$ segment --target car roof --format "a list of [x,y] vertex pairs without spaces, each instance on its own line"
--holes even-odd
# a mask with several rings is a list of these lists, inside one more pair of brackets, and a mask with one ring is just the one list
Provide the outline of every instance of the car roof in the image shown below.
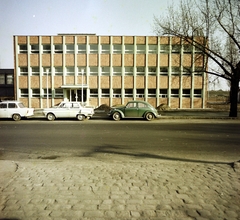
[[150,104],[148,102],[139,100],[131,100],[133,101],[128,101],[129,104],[130,102],[133,103],[139,103]]

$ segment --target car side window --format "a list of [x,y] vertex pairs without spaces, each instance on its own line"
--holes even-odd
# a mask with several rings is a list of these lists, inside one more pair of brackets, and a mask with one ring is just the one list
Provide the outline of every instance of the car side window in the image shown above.
[[136,108],[137,107],[136,103],[130,103],[125,107],[130,108]]
[[7,104],[5,103],[1,103],[0,106],[0,108],[7,108]]
[[138,107],[141,108],[146,108],[147,106],[143,103],[138,103]]
[[71,108],[72,106],[72,104],[70,103],[66,103],[64,107],[67,108]]
[[8,108],[17,108],[17,105],[14,103],[9,103],[8,106]]

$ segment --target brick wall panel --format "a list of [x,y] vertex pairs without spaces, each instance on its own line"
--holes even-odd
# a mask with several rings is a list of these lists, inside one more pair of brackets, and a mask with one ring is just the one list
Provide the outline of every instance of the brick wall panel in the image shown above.
[[40,80],[39,76],[32,76],[31,79],[31,88],[39,88],[40,86]]
[[133,76],[125,76],[124,79],[124,87],[127,88],[131,88],[132,90],[133,86]]
[[179,105],[180,101],[179,98],[171,98],[170,103],[171,103],[170,107],[173,108],[179,108],[180,106]]
[[101,36],[100,43],[103,44],[110,44],[110,36]]
[[136,57],[136,66],[146,66],[146,57],[145,59],[146,55],[144,54],[137,54]]
[[51,37],[49,36],[42,36],[42,44],[50,44],[51,42]]
[[194,98],[193,103],[193,108],[202,108],[202,99],[200,98]]
[[86,44],[87,40],[86,38],[88,37],[84,36],[77,36],[77,43],[80,44]]
[[182,84],[183,88],[187,88],[187,89],[191,88],[191,83],[192,77],[190,76],[183,76],[182,79]]
[[157,54],[148,54],[148,66],[157,66]]
[[113,36],[112,39],[112,43],[115,44],[122,44],[122,37],[120,36]]
[[194,88],[201,89],[203,86],[203,78],[200,76],[195,76],[194,81]]
[[89,54],[89,66],[98,66],[98,55],[96,54]]
[[98,77],[96,76],[89,76],[89,88],[95,89],[98,88]]
[[125,54],[124,56],[124,60],[125,66],[133,66],[134,64],[134,58],[133,54]]
[[63,66],[63,54],[54,54],[54,66]]
[[99,55],[101,56],[101,66],[110,66],[110,55],[108,54],[103,54]]
[[18,63],[20,67],[25,67],[29,64],[26,63],[28,63],[28,59],[27,54],[19,54],[18,57]]
[[169,37],[165,36],[161,36],[163,37],[160,37],[160,44],[169,44]]
[[26,76],[19,76],[19,88],[28,88],[28,77]]
[[156,80],[157,80],[156,76],[148,76],[148,88],[157,88],[157,85]]
[[169,55],[167,54],[160,54],[160,66],[166,66],[164,67],[168,66],[169,60]]
[[66,76],[66,84],[74,84],[74,76]]
[[124,36],[124,43],[127,44],[134,44],[134,37],[132,36]]
[[38,98],[32,98],[31,101],[31,107],[34,108],[40,108],[40,99]]
[[190,67],[192,64],[192,58],[191,54],[183,54],[183,66],[188,67]]
[[182,98],[182,108],[190,108],[191,106],[191,98]]
[[98,36],[89,36],[89,44],[98,44]]
[[53,43],[56,44],[62,44],[63,42],[63,36],[54,36],[53,39]]
[[110,79],[109,78],[111,77],[107,76],[102,76],[101,79],[101,88],[109,88],[110,86]]
[[74,44],[75,40],[74,41],[75,37],[73,36],[65,36],[65,40],[66,44]]
[[45,66],[51,66],[51,54],[42,54],[42,65]]
[[65,57],[66,62],[66,66],[74,66],[74,60],[75,62],[74,55],[75,54],[66,54]]
[[158,37],[152,36],[150,37],[148,37],[148,44],[157,44],[158,42]]
[[168,76],[160,76],[160,80],[159,78],[160,82],[160,83],[159,87],[162,89],[164,89],[168,88]]
[[[42,79],[42,86],[43,88],[47,88],[47,76],[43,76]],[[48,76],[48,86],[50,89],[50,85],[52,84],[51,76]]]
[[63,84],[63,77],[61,76],[54,76],[54,88],[60,88]]
[[171,62],[173,63],[170,65],[177,67],[181,66],[180,65],[180,55],[178,54],[172,54],[171,60],[172,58]]
[[144,36],[140,36],[136,37],[136,44],[146,44],[146,37]]
[[18,44],[27,44],[27,37],[25,36],[18,36]]
[[77,57],[77,66],[86,66],[87,65],[86,58],[87,55],[85,54],[78,54]]
[[143,82],[145,82],[144,78],[146,77],[143,76],[137,76],[136,79],[136,87],[139,88],[145,88],[145,83]]
[[39,44],[39,37],[37,36],[30,36],[30,44]]
[[122,80],[121,82],[122,77],[120,76],[113,76],[112,79],[112,87],[115,88],[122,88]]
[[122,55],[120,54],[113,54],[112,57],[112,63],[113,61],[112,66],[117,66],[115,67],[119,66],[122,66]]
[[39,54],[30,54],[30,66],[39,66]]
[[176,89],[180,88],[180,80],[179,76],[172,76],[171,79],[171,88]]

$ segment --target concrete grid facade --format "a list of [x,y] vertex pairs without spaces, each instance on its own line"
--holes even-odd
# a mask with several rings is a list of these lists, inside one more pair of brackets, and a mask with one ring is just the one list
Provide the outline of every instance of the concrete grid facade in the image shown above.
[[[124,104],[129,100],[143,100],[147,101],[156,107],[162,104],[166,104],[172,108],[205,108],[207,91],[207,78],[203,68],[205,58],[197,48],[183,41],[176,37],[138,36],[109,36],[60,34],[55,36],[14,36],[14,50],[15,98],[24,102],[26,106],[37,108],[43,108],[47,106],[47,100],[50,107],[65,99],[72,101],[83,101],[89,105],[98,106],[105,104],[112,106],[118,104]],[[198,40],[204,40],[200,36]]]

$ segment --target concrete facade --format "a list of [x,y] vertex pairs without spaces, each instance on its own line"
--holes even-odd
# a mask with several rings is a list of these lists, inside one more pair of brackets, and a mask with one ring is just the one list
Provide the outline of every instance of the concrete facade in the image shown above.
[[147,101],[156,107],[162,104],[166,104],[172,108],[205,108],[206,104],[207,90],[207,78],[203,68],[204,64],[205,58],[198,49],[175,37],[139,36],[108,36],[86,35],[68,35],[44,36],[14,36],[15,90],[15,98],[24,102],[25,105],[36,108],[43,108],[47,106],[47,100],[50,107],[64,99],[82,101],[87,104],[98,106],[102,104],[106,104],[110,106],[118,104],[124,104],[129,100],[142,100]]

